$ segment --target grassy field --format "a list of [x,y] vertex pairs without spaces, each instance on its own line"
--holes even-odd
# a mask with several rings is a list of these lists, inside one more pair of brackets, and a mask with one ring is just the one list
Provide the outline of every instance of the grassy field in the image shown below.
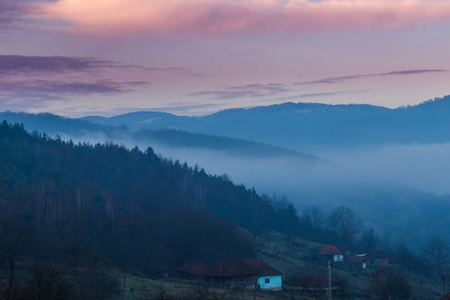
[[[284,286],[283,292],[254,291],[250,290],[207,287],[198,282],[171,278],[152,280],[134,276],[127,276],[125,288],[124,299],[129,300],[160,299],[279,299],[311,299],[304,296],[297,290]],[[260,246],[259,255],[267,263],[283,273],[283,281],[287,282],[290,278],[304,274],[327,274],[327,262],[314,259],[322,245],[294,237],[271,232],[257,238]],[[365,269],[353,268],[347,265],[335,263],[332,268],[332,278],[345,281],[348,295],[351,299],[367,299],[366,289],[369,284],[373,270],[369,268]],[[416,299],[439,299],[440,290],[439,283],[410,272],[403,272],[412,288],[412,296]],[[121,294],[117,299],[123,299]]]
[[[136,277],[128,277],[124,297],[125,300],[163,299],[236,299],[244,300],[257,299],[301,299],[290,291],[277,292],[263,291],[257,291],[245,289],[230,289],[213,287],[209,287],[201,283],[192,281],[169,278],[156,280],[149,280]],[[123,299],[121,296],[116,299]]]

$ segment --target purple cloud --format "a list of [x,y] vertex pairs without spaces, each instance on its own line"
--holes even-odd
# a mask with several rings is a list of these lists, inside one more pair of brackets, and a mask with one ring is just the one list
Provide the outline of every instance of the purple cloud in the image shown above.
[[15,98],[23,98],[41,100],[60,100],[64,96],[86,95],[93,94],[119,94],[128,92],[132,90],[132,87],[149,83],[145,82],[125,82],[99,81],[91,83],[72,81],[73,82],[38,80],[34,80],[32,81],[8,82],[0,82],[0,94]]
[[449,70],[437,69],[418,69],[414,70],[392,71],[390,72],[382,73],[362,74],[349,76],[345,76],[325,78],[319,80],[303,82],[296,83],[296,85],[302,85],[323,84],[330,84],[339,83],[345,81],[359,79],[369,77],[397,76],[404,75],[410,75],[430,73],[446,72]]
[[[23,99],[23,97],[39,99],[60,99],[64,96],[96,94],[118,94],[130,92],[139,86],[150,85],[149,81],[143,81],[142,78],[148,78],[149,73],[158,72],[166,72],[188,76],[202,76],[187,69],[176,67],[161,68],[126,64],[109,60],[104,60],[92,57],[46,56],[0,55],[0,94]],[[119,74],[132,79],[125,81],[116,78]]]
[[172,67],[163,68],[124,64],[117,62],[90,57],[50,56],[33,56],[11,55],[0,55],[0,76],[23,74],[54,73],[80,72],[104,71],[109,69],[132,70],[137,70],[145,72],[170,72],[190,76],[202,76],[204,75],[195,73],[186,68]]
[[12,22],[25,12],[22,6],[15,1],[5,0],[0,0],[0,29],[7,27]]
[[262,100],[265,102],[269,101],[271,103],[276,102],[295,101],[299,99],[315,98],[322,97],[330,97],[338,95],[346,94],[350,94],[363,93],[371,90],[367,89],[355,89],[355,90],[333,91],[326,92],[312,93],[299,94],[290,96],[277,97],[277,98]]
[[28,15],[33,14],[34,8],[33,10],[33,5],[29,5],[34,2],[47,3],[54,1],[52,0],[0,0],[0,30],[14,27],[14,23],[21,22],[29,22],[32,20],[26,18]]
[[93,58],[73,57],[51,56],[47,57],[35,56],[7,55],[0,55],[0,76],[25,73],[29,74],[32,73],[52,73],[75,72],[83,72],[95,70],[109,66],[111,62],[106,61]]
[[252,84],[237,86],[229,86],[224,89],[220,90],[212,90],[196,92],[187,94],[190,96],[209,96],[215,99],[223,100],[226,99],[232,99],[248,97],[254,98],[270,96],[276,95],[282,93],[287,92],[290,90],[285,88],[283,84],[277,83],[270,83],[268,84]]
[[338,95],[345,94],[349,94],[357,92],[361,92],[361,90],[355,90],[351,91],[345,91],[331,92],[313,93],[299,95],[296,97],[301,98],[309,98],[322,97],[326,97]]

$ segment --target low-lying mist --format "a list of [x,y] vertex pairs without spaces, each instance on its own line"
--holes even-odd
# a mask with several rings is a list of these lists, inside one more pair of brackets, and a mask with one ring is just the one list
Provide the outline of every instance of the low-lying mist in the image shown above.
[[[356,211],[364,220],[367,226],[373,227],[384,240],[401,241],[413,248],[418,249],[429,236],[442,236],[450,233],[446,226],[450,204],[449,198],[441,196],[450,193],[450,163],[449,156],[450,144],[436,145],[394,145],[371,149],[328,149],[318,154],[321,160],[310,161],[299,158],[288,157],[266,158],[234,155],[229,153],[199,148],[176,148],[150,142],[123,139],[113,141],[131,148],[137,145],[143,151],[149,146],[164,157],[204,168],[207,173],[220,175],[226,174],[237,184],[244,184],[249,188],[254,187],[259,193],[285,195],[293,202],[299,211],[311,205],[319,205],[325,213],[340,205],[345,205]],[[78,139],[93,143],[106,141],[100,136]],[[414,240],[410,235],[412,229],[415,233]],[[437,218],[441,218],[440,224],[436,224]]]
[[360,149],[350,150],[331,150],[318,154],[321,156],[337,163],[346,168],[356,176],[365,178],[385,181],[399,183],[413,187],[420,190],[439,195],[450,194],[450,185],[448,184],[450,177],[450,144],[415,144],[411,145],[391,145],[369,150]]
[[[410,247],[418,251],[430,236],[445,236],[450,233],[445,225],[436,223],[438,219],[443,220],[448,219],[450,200],[439,196],[449,193],[450,163],[448,156],[450,145],[394,145],[368,150],[361,149],[328,151],[321,154],[322,161],[309,162],[301,159],[285,158],[259,158],[231,156],[224,153],[202,149],[178,148],[170,148],[160,145],[153,145],[154,149],[163,156],[188,162],[192,166],[196,164],[213,174],[228,174],[235,183],[242,183],[249,187],[254,186],[259,193],[286,195],[295,205],[299,211],[309,206],[318,205],[326,212],[340,205],[346,205],[355,210],[365,221],[366,225],[374,228],[387,244],[388,240],[394,242],[404,242]],[[411,232],[415,233],[412,239]]]

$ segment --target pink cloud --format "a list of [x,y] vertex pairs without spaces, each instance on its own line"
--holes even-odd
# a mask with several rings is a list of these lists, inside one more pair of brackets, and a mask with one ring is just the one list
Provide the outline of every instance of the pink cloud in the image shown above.
[[440,0],[326,0],[322,1],[298,0],[284,1],[280,0],[121,0],[60,0],[56,2],[43,2],[35,6],[36,16],[48,20],[65,21],[74,32],[111,36],[135,34],[142,32],[158,35],[175,34],[193,36],[205,36],[240,33],[296,32],[300,33],[344,29],[388,28],[412,26],[429,23],[450,21],[450,1]]

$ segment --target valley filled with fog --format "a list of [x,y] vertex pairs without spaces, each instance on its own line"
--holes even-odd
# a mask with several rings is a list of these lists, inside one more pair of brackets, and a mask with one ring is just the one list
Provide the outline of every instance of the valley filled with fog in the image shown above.
[[[216,175],[226,174],[235,184],[243,184],[249,188],[253,187],[260,193],[264,193],[271,197],[279,197],[286,196],[295,206],[300,213],[306,208],[317,206],[325,213],[329,213],[332,209],[341,205],[345,205],[353,209],[364,219],[367,226],[373,227],[377,233],[388,246],[404,243],[413,250],[420,251],[423,244],[430,236],[442,236],[450,234],[447,224],[450,207],[450,186],[447,181],[450,176],[450,162],[448,158],[450,144],[436,145],[389,145],[375,148],[362,146],[355,149],[330,148],[314,154],[316,159],[309,160],[299,157],[267,157],[233,154],[222,151],[214,151],[203,148],[179,147],[158,144],[154,141],[141,141],[125,139],[113,140],[130,148],[137,145],[142,151],[150,146],[159,154],[174,161],[186,162],[191,166],[197,165],[208,173]],[[98,138],[84,137],[92,143],[105,142]],[[415,233],[412,239],[411,232]]]
[[450,130],[450,123],[445,112],[450,110],[450,96],[416,106],[394,110],[364,105],[331,105],[291,103],[252,109],[228,110],[204,117],[179,117],[174,115],[151,112],[142,112],[116,116],[111,118],[93,117],[78,119],[61,118],[53,115],[39,115],[4,113],[2,117],[11,121],[24,123],[28,131],[38,130],[54,136],[59,135],[65,140],[94,144],[109,141],[123,145],[130,149],[138,146],[141,151],[151,146],[157,154],[169,159],[204,169],[206,173],[219,176],[225,174],[236,184],[242,184],[270,197],[285,197],[295,205],[299,214],[308,207],[317,206],[325,213],[341,205],[348,206],[360,215],[368,226],[374,228],[384,242],[393,244],[402,242],[418,252],[427,238],[450,235],[448,225],[450,209],[450,159],[450,139],[447,134]]

